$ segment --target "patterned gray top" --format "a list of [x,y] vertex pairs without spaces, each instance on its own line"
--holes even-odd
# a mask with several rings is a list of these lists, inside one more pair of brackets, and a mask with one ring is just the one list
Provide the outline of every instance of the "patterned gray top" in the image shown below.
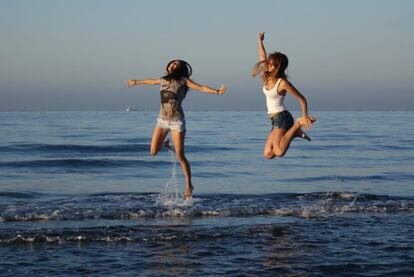
[[161,77],[160,82],[160,87],[161,105],[159,117],[164,120],[179,120],[184,118],[184,113],[182,107],[182,102],[186,95],[186,84],[187,78],[183,78],[179,80],[167,80]]

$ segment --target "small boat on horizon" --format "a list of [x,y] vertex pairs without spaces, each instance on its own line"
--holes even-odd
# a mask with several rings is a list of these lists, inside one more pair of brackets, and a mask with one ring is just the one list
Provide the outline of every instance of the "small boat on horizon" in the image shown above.
[[126,111],[130,112],[131,111],[136,111],[138,110],[134,107],[128,106],[126,109]]

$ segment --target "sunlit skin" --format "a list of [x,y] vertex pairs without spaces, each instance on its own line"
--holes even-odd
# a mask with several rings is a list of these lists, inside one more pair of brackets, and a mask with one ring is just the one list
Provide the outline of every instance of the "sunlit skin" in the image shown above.
[[[265,145],[263,154],[266,159],[272,159],[276,157],[283,157],[288,149],[292,140],[296,137],[302,138],[310,141],[310,139],[301,129],[302,126],[305,130],[309,130],[316,119],[308,115],[306,98],[287,80],[283,78],[280,82],[276,92],[281,95],[288,93],[290,94],[298,100],[301,106],[302,112],[302,117],[298,118],[289,130],[285,130],[281,128],[275,128],[269,134]],[[265,61],[265,65],[268,72],[274,72],[277,67],[272,61],[267,59],[266,51],[263,44],[264,36],[264,32],[260,32],[258,35],[258,43],[259,61],[261,62]],[[277,79],[269,78],[263,84],[267,90],[271,90],[276,85]],[[271,113],[269,115],[270,118],[276,115]]]
[[[171,136],[174,146],[176,157],[180,164],[184,174],[186,182],[184,196],[184,198],[189,198],[192,196],[193,188],[191,177],[191,170],[190,165],[185,155],[184,148],[185,132],[175,131],[171,130]],[[163,144],[169,148],[169,143],[167,136],[170,130],[165,128],[155,127],[152,137],[151,143],[150,154],[155,156],[161,149]],[[220,95],[224,94],[227,89],[225,85],[222,84],[217,90],[210,87],[198,84],[189,78],[186,81],[186,86],[190,89],[196,90],[204,93]],[[139,80],[131,79],[126,81],[127,87],[133,87],[139,85],[160,85],[160,79],[149,79]],[[178,61],[174,61],[167,67],[167,72],[171,73],[178,68]]]

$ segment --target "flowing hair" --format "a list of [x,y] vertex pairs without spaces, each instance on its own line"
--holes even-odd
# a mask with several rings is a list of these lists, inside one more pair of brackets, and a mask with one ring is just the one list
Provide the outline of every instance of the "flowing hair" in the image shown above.
[[[271,79],[275,80],[279,78],[288,78],[286,72],[285,72],[288,66],[288,59],[286,55],[280,52],[274,52],[267,57],[267,59],[259,62],[255,65],[252,71],[252,76],[254,77],[258,75],[260,71],[262,74],[261,76],[264,83],[268,80]],[[272,71],[268,71],[268,69],[267,65],[271,63],[275,68],[276,69]]]
[[[185,77],[189,78],[192,74],[192,70],[191,66],[185,61],[183,60],[173,60],[169,62],[166,67],[167,75],[166,75],[163,77],[162,78],[169,80],[178,80]],[[178,62],[176,69],[172,72],[168,73],[168,68],[173,62]]]
[[[186,61],[182,60],[173,60],[168,63],[166,67],[167,75],[166,75],[161,78],[170,81],[175,80],[173,81],[178,81],[183,78],[189,78],[192,74],[192,68]],[[171,64],[176,61],[178,62],[177,66],[173,72],[168,73],[168,69]],[[184,96],[184,98],[188,91],[188,87],[185,87]]]

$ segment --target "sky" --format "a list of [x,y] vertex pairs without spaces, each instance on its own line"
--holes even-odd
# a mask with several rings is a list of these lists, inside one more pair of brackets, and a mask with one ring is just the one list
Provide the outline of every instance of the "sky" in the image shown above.
[[[178,58],[186,60],[193,68],[192,80],[217,89],[222,83],[228,86],[227,94],[219,96],[190,91],[184,103],[185,110],[266,110],[260,78],[251,78],[251,69],[258,60],[257,47],[257,33],[264,30],[266,52],[281,51],[289,57],[288,78],[306,98],[310,110],[413,110],[414,96],[414,32],[414,0],[350,0],[346,1],[308,0],[279,1],[275,0],[213,0],[205,1],[183,0],[168,1],[164,0],[70,0],[0,0],[0,111],[109,111],[124,110],[128,105],[147,110],[159,109],[159,86],[126,87],[124,80],[158,78],[164,75],[166,65],[170,60]],[[292,110],[301,109],[296,99],[287,96],[286,105]]]

